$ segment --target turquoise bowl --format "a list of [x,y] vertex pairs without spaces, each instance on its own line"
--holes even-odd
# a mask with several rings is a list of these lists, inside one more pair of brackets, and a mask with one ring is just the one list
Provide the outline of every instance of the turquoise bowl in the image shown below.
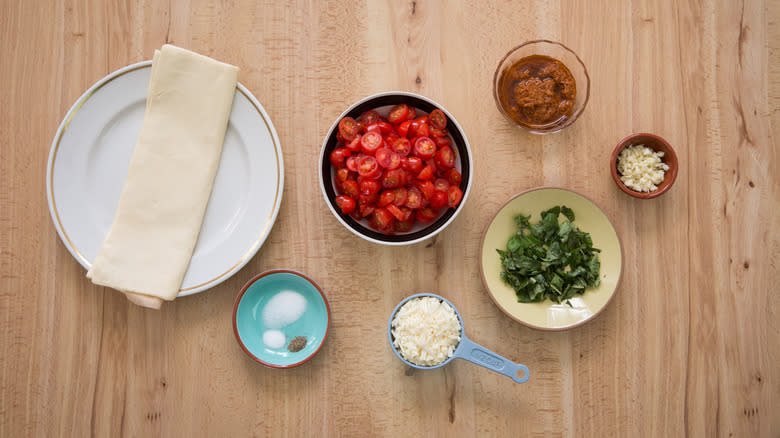
[[[290,270],[270,270],[256,276],[243,286],[235,301],[233,311],[233,328],[238,344],[247,355],[260,364],[273,368],[290,368],[298,366],[308,361],[318,353],[328,335],[330,318],[330,308],[324,292],[312,279],[301,273]],[[262,314],[263,308],[272,297],[283,291],[295,291],[302,295],[307,301],[306,309],[301,317],[294,322],[279,329],[285,336],[286,340],[284,346],[277,348],[271,348],[263,343],[263,334],[268,328],[263,324]],[[304,348],[296,352],[290,352],[287,348],[289,341],[298,336],[306,337],[307,342]]]

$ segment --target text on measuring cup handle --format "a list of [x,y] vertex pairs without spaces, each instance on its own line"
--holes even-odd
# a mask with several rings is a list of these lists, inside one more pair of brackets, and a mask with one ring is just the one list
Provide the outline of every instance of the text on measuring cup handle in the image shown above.
[[471,352],[471,357],[475,359],[480,362],[490,366],[496,369],[502,369],[504,366],[504,360],[496,356],[479,349],[475,347]]

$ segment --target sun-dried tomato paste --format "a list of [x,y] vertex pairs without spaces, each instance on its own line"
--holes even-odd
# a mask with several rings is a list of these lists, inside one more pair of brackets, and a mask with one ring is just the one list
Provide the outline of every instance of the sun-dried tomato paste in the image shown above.
[[529,126],[546,125],[561,121],[571,115],[576,93],[576,84],[573,75],[563,63],[556,59],[542,55],[532,55],[520,59],[502,72],[499,84],[499,99],[507,115],[518,123]]

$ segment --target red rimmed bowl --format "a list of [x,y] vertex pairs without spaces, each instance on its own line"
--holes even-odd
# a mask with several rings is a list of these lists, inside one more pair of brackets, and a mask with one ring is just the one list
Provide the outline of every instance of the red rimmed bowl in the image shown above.
[[[235,300],[233,311],[233,327],[236,340],[243,351],[251,358],[262,365],[272,368],[291,368],[299,366],[311,360],[320,350],[328,336],[330,317],[329,303],[323,291],[316,282],[304,274],[291,270],[280,269],[267,271],[256,276],[244,285]],[[287,308],[280,313],[265,308],[279,306]],[[299,349],[300,339],[291,344],[295,338],[305,338],[305,345]]]

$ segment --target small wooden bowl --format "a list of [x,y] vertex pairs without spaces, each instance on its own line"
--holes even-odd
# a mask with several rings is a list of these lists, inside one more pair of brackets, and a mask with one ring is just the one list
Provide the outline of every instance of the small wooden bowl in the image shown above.
[[[659,136],[647,133],[638,133],[630,135],[619,142],[612,152],[610,164],[612,178],[621,190],[631,196],[642,199],[649,199],[657,197],[661,195],[670,189],[676,179],[678,171],[678,160],[675,152],[669,143]],[[658,186],[656,190],[649,192],[640,192],[633,190],[628,187],[620,180],[620,176],[617,169],[617,163],[618,157],[623,150],[628,147],[637,144],[641,144],[654,150],[663,152],[662,162],[668,165],[670,169],[665,172],[664,179]]]

